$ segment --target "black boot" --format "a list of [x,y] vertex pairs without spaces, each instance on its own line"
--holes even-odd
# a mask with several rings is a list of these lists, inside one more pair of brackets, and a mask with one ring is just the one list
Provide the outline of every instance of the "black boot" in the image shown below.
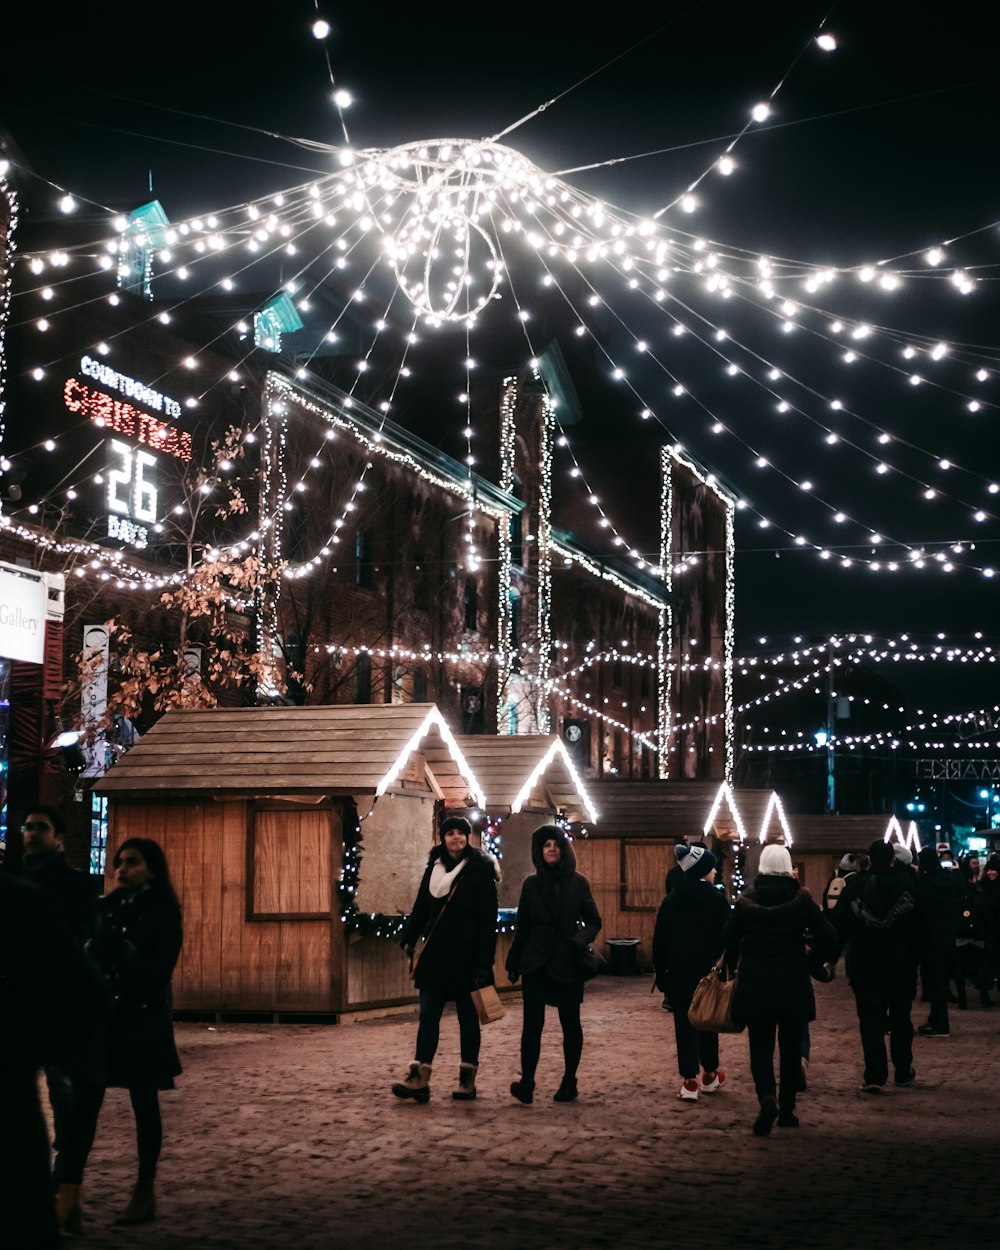
[[533,1102],[534,1086],[534,1080],[527,1080],[523,1078],[511,1083],[510,1090],[511,1095],[523,1104],[530,1104]]
[[567,1102],[574,1101],[577,1097],[578,1093],[576,1077],[564,1076],[557,1091],[553,1096],[553,1100],[557,1102]]
[[761,1137],[769,1135],[772,1127],[779,1114],[778,1104],[775,1096],[766,1096],[760,1100],[760,1111],[753,1125],[753,1135]]

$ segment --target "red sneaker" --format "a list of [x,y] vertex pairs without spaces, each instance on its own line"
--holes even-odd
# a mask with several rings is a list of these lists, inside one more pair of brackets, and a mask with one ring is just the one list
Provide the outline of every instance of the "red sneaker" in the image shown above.
[[701,1077],[700,1090],[703,1093],[713,1093],[723,1088],[726,1082],[726,1073],[721,1069],[717,1069],[714,1073],[704,1072]]
[[678,1099],[689,1101],[697,1101],[699,1096],[699,1082],[695,1079],[682,1081],[678,1095]]

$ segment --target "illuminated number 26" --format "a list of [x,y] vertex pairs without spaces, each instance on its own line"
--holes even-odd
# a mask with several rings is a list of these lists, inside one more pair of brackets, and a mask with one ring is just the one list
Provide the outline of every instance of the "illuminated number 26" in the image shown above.
[[156,457],[141,449],[134,449],[119,440],[111,439],[110,448],[116,464],[107,471],[107,505],[110,511],[127,515],[138,521],[152,523],[156,521],[157,492],[154,483],[144,473],[156,465]]

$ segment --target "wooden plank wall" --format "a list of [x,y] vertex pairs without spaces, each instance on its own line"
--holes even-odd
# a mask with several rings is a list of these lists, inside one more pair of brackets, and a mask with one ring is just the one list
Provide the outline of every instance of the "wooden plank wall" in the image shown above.
[[[389,1005],[416,1001],[419,995],[409,980],[407,961],[396,940],[367,935],[355,935],[347,941],[347,990],[346,1009],[356,1010],[373,1005]],[[510,985],[504,967],[512,936],[501,933],[498,937],[494,974],[497,986],[502,989]]]
[[[339,919],[247,922],[247,804],[245,800],[131,801],[112,798],[109,812],[111,845],[116,847],[129,836],[151,837],[163,846],[183,910],[185,938],[173,983],[176,1010],[250,1011],[332,1011],[338,1009],[335,938],[342,932]],[[341,851],[339,836],[334,851],[335,862],[340,863]]]
[[577,839],[573,842],[579,870],[588,879],[604,925],[596,945],[607,956],[605,944],[609,938],[639,938],[638,959],[640,968],[650,967],[652,958],[652,939],[657,909],[663,896],[663,884],[670,846],[664,845],[662,867],[652,859],[646,865],[652,878],[642,883],[642,897],[656,898],[655,904],[641,910],[625,909],[622,904],[623,888],[623,843],[617,839]]

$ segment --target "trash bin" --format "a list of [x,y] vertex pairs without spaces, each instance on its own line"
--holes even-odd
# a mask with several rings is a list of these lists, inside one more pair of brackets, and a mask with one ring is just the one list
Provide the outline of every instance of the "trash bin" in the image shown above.
[[622,976],[631,976],[639,974],[637,955],[640,940],[629,938],[612,938],[607,941],[609,952],[609,971],[611,975]]

